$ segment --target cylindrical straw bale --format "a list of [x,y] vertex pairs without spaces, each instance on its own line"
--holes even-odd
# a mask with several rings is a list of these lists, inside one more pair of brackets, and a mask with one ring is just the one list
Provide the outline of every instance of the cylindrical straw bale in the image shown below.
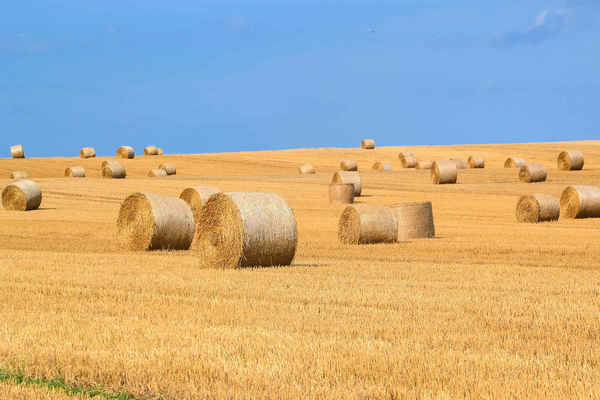
[[431,202],[419,202],[415,203],[394,204],[392,208],[395,212],[398,224],[398,241],[404,241],[415,238],[430,238],[435,236],[435,232],[432,208]]
[[358,171],[357,163],[355,160],[345,159],[347,160],[342,160],[340,163],[340,169],[343,171]]
[[194,219],[191,209],[187,203],[179,198],[167,197],[161,195],[146,193],[136,193],[131,195],[122,203],[117,222],[119,244],[124,248],[130,250],[158,250],[162,249],[183,250],[188,250],[193,240],[195,229]]
[[163,155],[164,153],[162,148],[157,148],[157,155]]
[[543,164],[528,163],[520,167],[519,173],[519,177],[520,181],[528,183],[538,182],[542,182],[546,180],[547,176],[547,170]]
[[175,175],[176,173],[176,168],[175,164],[171,163],[163,163],[159,165],[159,169],[164,169],[168,176],[169,175]]
[[382,171],[392,171],[392,166],[389,164],[384,162],[378,161],[374,163],[372,167],[373,170]]
[[434,161],[431,170],[431,174],[432,180],[434,184],[453,184],[457,182],[457,178],[458,174],[456,165],[455,161],[449,160],[441,160],[439,161]]
[[331,183],[341,184],[345,184],[349,183],[353,184],[354,188],[354,197],[360,196],[362,190],[362,186],[359,172],[353,171],[337,171],[333,176]]
[[155,146],[148,146],[144,148],[144,155],[158,155],[158,148]]
[[315,174],[316,172],[315,168],[310,164],[304,164],[299,167],[299,174]]
[[14,145],[10,147],[12,158],[25,158],[23,147],[22,145]]
[[80,157],[83,158],[91,158],[96,157],[96,152],[94,148],[90,147],[85,147],[80,150]]
[[569,186],[563,191],[560,199],[561,211],[562,215],[568,218],[577,218],[600,217],[600,188],[593,186]]
[[354,186],[351,184],[335,184],[333,183],[329,185],[329,199],[330,203],[346,204],[350,204],[354,202]]
[[119,162],[112,160],[102,162],[102,176],[105,178],[110,178],[121,179],[126,177],[126,169]]
[[372,139],[363,139],[361,143],[361,148],[364,149],[374,149],[375,147],[375,141]]
[[526,164],[525,160],[521,158],[514,157],[511,157],[507,158],[504,164],[504,168],[521,168],[522,166]]
[[431,169],[433,165],[433,162],[431,161],[420,160],[422,161],[417,161],[415,168],[418,169]]
[[198,224],[200,220],[202,212],[203,207],[210,197],[211,195],[222,192],[218,188],[214,187],[205,187],[198,186],[186,188],[182,191],[179,197],[183,200],[190,205],[196,224]]
[[583,155],[580,151],[574,150],[567,150],[560,153],[558,157],[558,169],[563,170],[581,170],[584,165],[584,159]]
[[36,182],[27,179],[23,179],[6,186],[2,192],[2,204],[4,209],[11,210],[24,211],[38,209],[42,200],[42,194],[40,188]]
[[133,148],[129,146],[122,146],[118,148],[117,153],[116,152],[117,157],[131,159],[135,158],[135,152]]
[[211,196],[204,207],[200,221],[194,248],[198,249],[202,260],[206,265],[221,268],[234,268],[258,266],[290,265],[295,255],[297,246],[297,227],[295,217],[287,202],[277,194],[267,193],[218,193]]
[[451,161],[455,162],[457,170],[458,169],[464,169],[468,168],[468,165],[466,161],[461,159],[451,159]]
[[357,204],[346,207],[340,217],[338,224],[338,237],[340,242],[346,244],[392,243],[397,241],[397,232],[398,228],[397,221],[394,211],[391,208],[379,205],[363,204]]
[[155,168],[155,169],[151,169],[148,173],[148,177],[165,177],[168,175],[165,169]]
[[415,157],[413,153],[409,152],[401,152],[398,156],[401,162],[403,168],[415,168],[417,163],[416,157]]
[[516,218],[518,222],[533,223],[558,220],[560,215],[560,206],[558,200],[552,196],[544,194],[535,194],[531,195],[525,195],[520,197],[517,203],[516,210]]
[[13,179],[16,180],[23,179],[27,179],[29,176],[27,172],[25,171],[13,171],[10,176],[12,180]]
[[485,168],[485,161],[482,157],[476,156],[469,156],[467,161],[469,168]]
[[69,167],[65,169],[65,173],[64,176],[67,177],[81,177],[81,178],[85,177],[85,171],[83,167],[79,166],[72,166],[74,167]]

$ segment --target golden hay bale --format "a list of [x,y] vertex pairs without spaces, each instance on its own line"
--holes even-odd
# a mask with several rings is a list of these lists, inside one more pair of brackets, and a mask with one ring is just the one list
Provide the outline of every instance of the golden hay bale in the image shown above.
[[439,161],[434,161],[431,170],[431,174],[432,180],[434,184],[453,184],[457,182],[457,178],[458,174],[456,164],[456,162],[451,160],[441,160]]
[[398,228],[397,221],[394,211],[391,208],[379,205],[363,204],[357,204],[346,207],[340,217],[338,224],[338,237],[340,242],[346,244],[392,243],[397,241],[397,232]]
[[398,224],[398,241],[406,241],[415,238],[429,238],[435,236],[435,232],[432,208],[431,202],[417,202],[413,203],[406,203],[393,205],[392,208],[395,213]]
[[235,268],[257,266],[290,265],[295,255],[297,246],[297,227],[295,217],[287,202],[277,194],[267,193],[218,193],[212,195],[204,206],[200,220],[195,245],[204,263],[208,266],[223,268]]
[[195,229],[194,218],[191,209],[187,203],[182,199],[147,193],[133,193],[122,203],[117,221],[118,237],[119,242],[122,247],[129,250],[158,250],[162,249],[183,250],[188,250],[194,237]]
[[558,164],[558,169],[563,170],[581,170],[584,165],[584,159],[583,155],[580,151],[574,150],[567,150],[560,153],[557,160]]
[[157,148],[157,155],[163,155],[164,153],[162,148]]
[[504,164],[504,168],[521,168],[522,166],[526,164],[525,160],[521,158],[514,157],[511,157],[507,158]]
[[485,168],[485,162],[483,158],[478,156],[469,156],[467,160],[467,161],[469,168]]
[[362,190],[362,186],[359,172],[353,171],[337,171],[333,176],[331,183],[338,184],[349,184],[347,183],[353,184],[354,188],[354,197],[360,196]]
[[310,164],[304,164],[299,167],[299,174],[315,174],[316,172],[315,168]]
[[329,185],[329,199],[330,203],[346,204],[350,204],[354,202],[354,184],[335,184],[333,183]]
[[409,152],[401,152],[398,156],[401,162],[403,168],[415,168],[417,164],[417,162],[416,158],[413,153]]
[[65,169],[65,173],[64,176],[67,177],[85,177],[85,171],[83,167],[79,166],[72,166],[74,167],[69,167]]
[[159,165],[159,169],[165,170],[166,174],[169,175],[175,175],[176,173],[176,168],[175,164],[171,163],[163,163]]
[[6,186],[2,192],[2,204],[4,209],[22,211],[38,209],[42,200],[42,194],[37,182],[25,179],[24,180],[20,180]]
[[347,159],[346,160],[342,160],[340,163],[340,169],[343,171],[358,171],[357,162],[353,160]]
[[568,218],[577,218],[600,217],[600,188],[593,186],[569,186],[562,192],[560,200],[561,210],[562,215]]
[[531,195],[525,195],[520,197],[517,203],[516,210],[516,218],[518,222],[534,223],[558,220],[560,215],[560,206],[558,200],[552,196],[544,194],[535,194]]
[[25,158],[23,147],[22,145],[14,145],[10,147],[12,158]]
[[457,170],[458,169],[464,169],[468,168],[468,165],[466,161],[461,159],[449,159],[454,162],[455,162]]
[[119,147],[116,153],[117,157],[131,159],[135,158],[135,152],[133,148],[129,146],[122,146],[120,147]]
[[144,155],[158,155],[159,152],[157,147],[155,146],[148,146],[144,148]]
[[165,177],[168,175],[166,171],[163,169],[158,168],[154,169],[151,169],[148,174],[148,177]]
[[392,171],[392,167],[390,164],[383,162],[378,161],[374,163],[372,167],[373,170],[382,171]]
[[17,180],[22,179],[27,179],[29,176],[27,172],[25,171],[12,171],[10,175],[11,179]]
[[90,147],[85,147],[80,150],[80,157],[83,158],[91,158],[96,157],[96,152],[94,148]]
[[519,173],[519,177],[520,181],[528,183],[538,182],[542,182],[546,180],[547,176],[547,170],[543,164],[529,163],[520,167]]
[[183,190],[180,195],[179,198],[183,200],[188,203],[193,213],[196,224],[199,223],[202,212],[203,207],[210,197],[211,195],[222,192],[221,190],[215,187],[207,187],[198,186],[194,187],[189,187]]
[[417,161],[415,168],[418,169],[431,169],[433,165],[433,162],[431,161],[425,161],[421,160],[423,161]]
[[109,178],[122,179],[126,177],[126,171],[125,167],[118,162],[113,160],[104,161],[101,168],[102,170],[102,176],[105,178]]
[[361,143],[361,148],[364,149],[374,149],[375,147],[375,141],[372,139],[363,139]]

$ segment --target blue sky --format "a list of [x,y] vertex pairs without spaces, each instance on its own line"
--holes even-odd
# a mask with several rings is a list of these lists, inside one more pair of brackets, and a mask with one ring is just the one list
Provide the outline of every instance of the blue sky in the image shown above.
[[23,143],[29,156],[77,155],[81,146],[93,145],[101,155],[113,154],[118,145],[131,144],[139,151],[147,144],[157,144],[170,153],[193,153],[310,147],[355,147],[363,137],[373,137],[379,145],[483,143],[596,139],[600,124],[600,0],[461,1],[407,0],[204,1],[112,0],[24,0],[5,3],[0,18],[0,142],[7,153],[10,144]]

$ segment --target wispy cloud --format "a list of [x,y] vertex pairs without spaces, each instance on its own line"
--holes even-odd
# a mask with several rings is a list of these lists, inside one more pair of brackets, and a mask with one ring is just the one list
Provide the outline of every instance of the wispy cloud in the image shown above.
[[493,45],[499,47],[505,47],[526,44],[536,44],[557,36],[567,29],[573,22],[575,17],[575,9],[571,8],[563,9],[547,9],[542,11],[537,15],[533,24],[526,28],[518,31],[513,31],[494,36],[492,40]]

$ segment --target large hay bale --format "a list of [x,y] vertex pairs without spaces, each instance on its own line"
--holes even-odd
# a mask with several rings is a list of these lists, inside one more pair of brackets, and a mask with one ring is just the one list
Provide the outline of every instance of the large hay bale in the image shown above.
[[467,160],[467,161],[469,168],[485,168],[485,161],[482,157],[478,156],[469,156]]
[[392,171],[392,166],[389,164],[384,162],[378,161],[374,163],[372,167],[373,170],[382,171]]
[[431,170],[431,174],[432,180],[434,184],[455,184],[457,181],[458,172],[457,171],[456,162],[451,160],[442,160],[438,161],[434,161]]
[[129,146],[123,146],[119,147],[116,153],[117,157],[129,159],[131,159],[135,158],[135,152],[133,148]]
[[12,158],[16,159],[17,158],[25,158],[23,147],[22,145],[14,145],[10,147],[10,149]]
[[457,170],[458,169],[467,169],[468,167],[468,165],[466,161],[462,159],[454,159],[454,158],[449,160],[455,162]]
[[580,151],[574,150],[567,150],[560,153],[557,161],[558,165],[558,169],[563,170],[581,170],[584,165],[584,159],[583,155]]
[[106,178],[122,179],[126,177],[126,171],[125,167],[118,162],[113,160],[103,161],[101,168],[103,177]]
[[359,172],[353,171],[337,171],[333,176],[331,183],[342,184],[349,184],[347,183],[353,184],[354,188],[354,196],[356,197],[361,195],[362,190],[362,186]]
[[519,177],[520,181],[527,183],[542,182],[546,180],[547,176],[547,170],[543,164],[527,163],[520,168],[519,173]]
[[397,220],[394,212],[391,208],[379,205],[363,204],[357,204],[346,207],[340,217],[338,224],[338,237],[341,243],[347,244],[393,243],[397,241]]
[[346,160],[342,160],[340,163],[340,169],[343,171],[358,171],[357,162],[353,160],[347,159]]
[[85,171],[83,167],[79,166],[72,166],[74,167],[69,167],[65,169],[64,177],[80,177],[82,178],[85,177]]
[[198,224],[200,220],[202,214],[202,210],[205,204],[212,195],[221,192],[221,190],[215,187],[207,187],[197,186],[195,187],[188,187],[182,191],[179,197],[180,198],[190,205],[196,224]]
[[413,203],[406,203],[393,205],[392,208],[394,210],[398,224],[398,241],[406,241],[415,238],[430,238],[435,236],[435,232],[432,208],[431,202],[417,202]]
[[144,155],[158,155],[159,153],[158,148],[155,146],[148,146],[144,148]]
[[431,169],[433,165],[433,162],[431,161],[419,160],[421,161],[417,161],[415,168],[418,169]]
[[299,174],[315,174],[316,172],[315,168],[310,164],[304,164],[300,166],[298,170],[299,172]]
[[297,246],[297,229],[295,217],[287,202],[277,194],[267,193],[218,193],[211,196],[204,206],[198,229],[195,245],[199,252],[202,260],[206,265],[221,268],[234,268],[258,266],[290,265],[295,255]]
[[166,171],[164,169],[156,168],[155,169],[151,169],[148,173],[148,177],[165,177],[168,175]]
[[354,184],[335,184],[333,183],[329,185],[329,199],[330,203],[345,204],[350,204],[354,202]]
[[568,218],[579,218],[600,217],[600,188],[593,186],[582,186],[572,185],[574,186],[569,186],[562,192],[560,200],[561,212],[562,215]]
[[121,205],[117,222],[119,244],[124,248],[130,250],[159,250],[163,249],[182,250],[188,250],[194,237],[195,229],[194,218],[190,207],[186,202],[178,198],[167,197],[160,195],[148,193],[133,193]]
[[4,209],[11,210],[24,211],[38,209],[42,200],[42,194],[40,188],[36,182],[25,179],[24,180],[20,180],[6,186],[2,192],[2,204]]
[[525,195],[520,197],[516,206],[516,218],[518,222],[534,223],[558,220],[560,215],[560,206],[558,200],[552,196],[544,194],[534,194],[532,195]]
[[90,158],[96,157],[96,152],[94,148],[90,147],[85,147],[80,150],[80,157],[85,159]]
[[11,179],[16,180],[23,179],[27,179],[29,176],[27,172],[25,171],[12,171],[10,175]]
[[401,162],[403,168],[415,168],[417,164],[417,160],[413,153],[411,152],[401,152],[398,156]]
[[514,157],[511,157],[507,158],[504,164],[504,168],[521,168],[522,166],[526,164],[525,160],[521,158]]
[[167,175],[175,175],[176,173],[176,168],[175,164],[171,163],[163,163],[159,165],[159,169],[161,169],[165,171]]
[[364,149],[374,149],[375,147],[375,141],[372,139],[363,139],[361,143],[361,148]]

